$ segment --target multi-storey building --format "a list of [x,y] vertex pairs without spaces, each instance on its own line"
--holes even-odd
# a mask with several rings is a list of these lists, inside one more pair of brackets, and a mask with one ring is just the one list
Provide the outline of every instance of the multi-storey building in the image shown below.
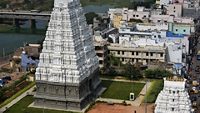
[[166,6],[167,10],[167,14],[170,15],[172,15],[176,17],[181,17],[182,16],[183,8],[182,4],[176,3],[174,4],[169,4]]
[[108,50],[107,45],[110,44],[99,35],[96,34],[94,37],[94,42],[95,50],[99,60],[99,65],[100,69],[107,68],[108,66]]
[[113,9],[109,9],[108,14],[113,24],[117,22],[118,24],[120,19],[121,22],[121,20],[124,21],[130,21],[132,19],[146,20],[147,19],[150,17],[150,11],[146,9],[143,7],[137,7],[137,10],[130,9],[126,8],[119,8]]
[[123,64],[125,64],[129,62],[134,64],[135,63],[139,63],[139,62],[143,64],[144,65],[151,63],[165,62],[165,48],[163,47],[155,47],[151,46],[139,47],[129,47],[119,44],[110,44],[108,47],[109,53],[120,59]]

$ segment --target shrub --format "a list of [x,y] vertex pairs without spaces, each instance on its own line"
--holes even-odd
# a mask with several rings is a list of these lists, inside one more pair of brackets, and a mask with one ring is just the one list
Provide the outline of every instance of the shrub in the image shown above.
[[172,73],[164,69],[160,69],[156,68],[158,69],[149,69],[145,70],[144,74],[146,78],[161,78],[173,75]]

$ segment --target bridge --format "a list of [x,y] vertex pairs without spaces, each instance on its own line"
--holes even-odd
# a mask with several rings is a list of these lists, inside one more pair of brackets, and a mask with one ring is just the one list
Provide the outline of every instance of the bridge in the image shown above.
[[36,11],[16,11],[4,10],[0,10],[0,18],[3,19],[9,19],[13,20],[13,25],[16,25],[14,26],[19,27],[19,21],[22,20],[30,20],[30,22],[31,28],[35,28],[36,24],[35,20],[47,20],[47,22],[50,18],[51,12],[49,11],[42,12]]

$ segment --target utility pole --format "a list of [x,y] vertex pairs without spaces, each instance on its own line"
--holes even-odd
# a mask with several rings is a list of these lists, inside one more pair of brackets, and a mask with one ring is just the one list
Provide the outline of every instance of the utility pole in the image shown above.
[[145,91],[145,98],[146,96],[145,101],[145,113],[147,113],[147,86],[148,80],[146,80]]
[[3,47],[3,59],[5,56],[5,49]]

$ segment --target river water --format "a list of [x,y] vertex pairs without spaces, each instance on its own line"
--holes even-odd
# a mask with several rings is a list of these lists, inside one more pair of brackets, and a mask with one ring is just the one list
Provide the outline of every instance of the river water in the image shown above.
[[[24,44],[29,43],[36,43],[42,41],[45,36],[41,35],[27,34],[8,33],[0,33],[0,57],[4,56],[3,55],[3,53],[4,51],[6,55],[7,54],[11,53],[18,48],[23,46]],[[91,12],[100,13],[104,13],[108,11],[108,9],[113,7],[114,6],[106,5],[89,5],[83,8],[85,13]],[[37,20],[36,23],[36,28],[39,29],[45,29],[47,26],[47,21]],[[23,25],[19,26],[22,28],[28,28],[30,23],[31,22],[25,21]]]
[[0,33],[0,58],[3,54],[3,50],[5,53],[6,54],[13,52],[13,51],[27,43],[38,43],[38,42],[43,40],[44,36],[40,35],[27,34],[23,34],[7,33]]

